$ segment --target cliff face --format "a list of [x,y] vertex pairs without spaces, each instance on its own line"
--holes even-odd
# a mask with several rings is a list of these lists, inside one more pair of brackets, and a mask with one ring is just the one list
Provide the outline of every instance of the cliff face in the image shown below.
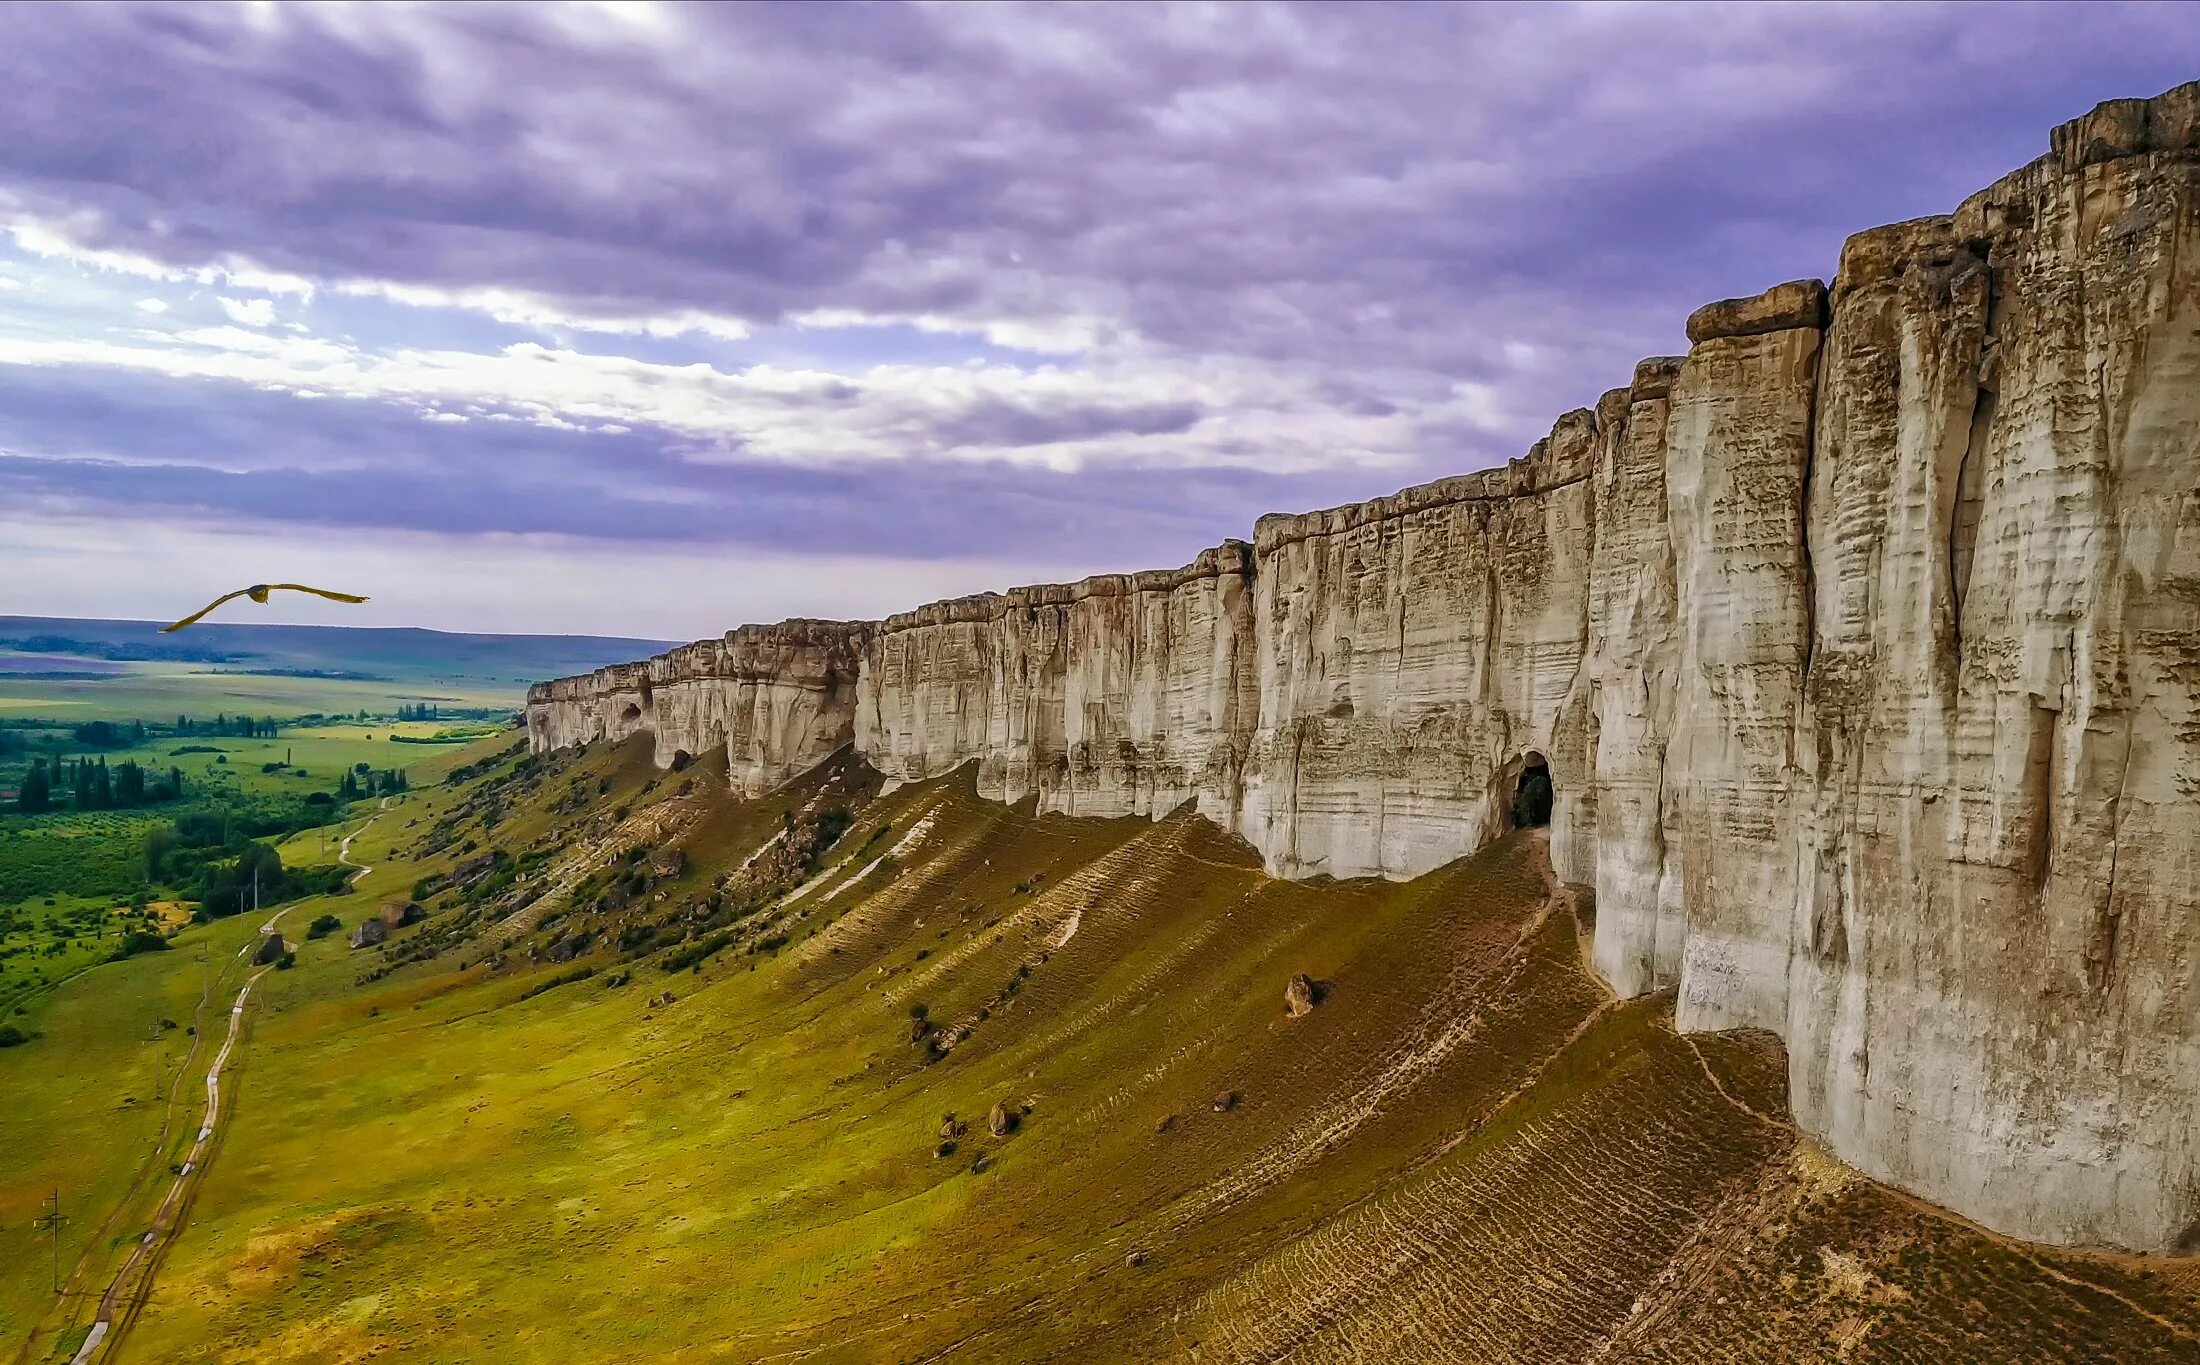
[[1327,512],[1261,519],[1252,548],[1232,541],[1185,568],[943,603],[845,633],[834,666],[813,646],[727,661],[734,637],[537,689],[528,710],[538,748],[655,728],[661,762],[716,735],[748,754],[745,782],[776,780],[848,737],[890,777],[921,779],[976,759],[983,793],[1077,814],[1161,813],[1186,800],[1251,841],[1277,875],[1412,876],[1470,851],[1507,828],[1524,768],[1548,765],[1554,866],[1597,891],[1596,963],[1622,994],[1677,988],[1683,1028],[1765,1027],[1787,1038],[1797,1118],[1853,1165],[2002,1229],[2043,1240],[2167,1248],[2200,1231],[2200,272],[2200,84],[2148,101],[2117,101],[2057,131],[2051,153],[1941,217],[1876,229],[1849,241],[1831,290],[1811,280],[1697,310],[1687,357],[1653,359],[1510,466]]
[[858,669],[869,626],[859,623],[795,620],[772,625],[740,627],[721,639],[696,642],[642,662],[610,666],[590,674],[533,685],[527,707],[530,742],[537,751],[647,731],[653,734],[658,765],[669,766],[682,751],[695,758],[723,746],[734,788],[759,795],[813,766],[853,739]]
[[[1263,517],[1257,530],[1255,582],[1259,708],[1240,829],[1279,875],[1411,876],[1472,851],[1507,828],[1514,786],[1530,754],[1543,755],[1555,773],[1580,774],[1583,733],[1574,684],[1584,653],[1584,613],[1593,530],[1589,474],[1597,439],[1592,414],[1570,413],[1526,457],[1502,469],[1446,480],[1365,504],[1305,515]],[[1556,823],[1566,844],[1594,796],[1578,779],[1560,783]]]
[[1036,795],[1041,809],[1083,815],[1164,814],[1187,800],[1229,828],[1240,804],[1245,753],[1258,702],[1253,687],[1249,548],[1235,541],[1207,551],[1181,570],[1098,577],[1065,587],[1033,587],[936,604],[887,619],[869,642],[860,682],[855,738],[862,753],[889,778],[919,781],[977,758],[979,791],[1008,802]]

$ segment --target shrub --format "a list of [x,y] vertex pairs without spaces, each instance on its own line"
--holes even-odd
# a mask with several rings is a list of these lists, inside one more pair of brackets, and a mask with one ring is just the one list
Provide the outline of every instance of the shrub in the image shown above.
[[587,979],[596,974],[597,968],[590,966],[566,972],[531,986],[518,997],[521,1002],[561,986]]
[[143,952],[168,950],[170,946],[166,939],[157,933],[140,930],[134,930],[129,933],[113,953],[112,960],[120,960]]
[[734,937],[732,931],[720,931],[695,941],[666,957],[660,964],[661,969],[668,973],[677,972],[700,965],[706,959],[730,945]]
[[30,1037],[14,1024],[0,1024],[0,1048],[7,1048],[21,1045],[30,1041]]
[[332,914],[323,914],[315,919],[308,928],[308,939],[318,939],[342,929],[341,919]]

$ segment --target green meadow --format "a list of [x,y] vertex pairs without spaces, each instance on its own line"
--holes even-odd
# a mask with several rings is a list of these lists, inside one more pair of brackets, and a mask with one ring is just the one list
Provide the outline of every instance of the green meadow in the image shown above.
[[[46,989],[112,953],[131,929],[153,927],[144,904],[179,895],[179,889],[148,876],[147,836],[187,811],[266,816],[270,811],[308,812],[308,798],[335,793],[348,774],[403,772],[408,782],[435,783],[482,734],[502,734],[495,722],[387,721],[306,725],[263,739],[197,734],[156,736],[147,742],[96,750],[111,767],[132,761],[155,773],[181,772],[186,790],[179,800],[127,809],[82,811],[64,808],[37,815],[12,813],[9,799],[0,796],[0,1025],[37,1026],[24,1009]],[[331,801],[310,818],[326,822],[277,840],[286,866],[306,868],[334,863],[341,805]],[[0,792],[19,786],[30,754],[0,756]]]
[[[716,760],[660,773],[641,742],[536,758],[498,736],[445,755],[450,781],[415,781],[357,836],[358,885],[285,912],[295,963],[256,988],[230,1122],[143,1308],[102,1360],[935,1360],[1815,1358],[1840,1339],[1849,1358],[2184,1359],[2200,1322],[2200,1279],[2180,1265],[2017,1247],[1888,1193],[1816,1152],[1787,1119],[1779,1044],[1765,1035],[1677,1036],[1666,1000],[1613,1001],[1581,961],[1593,905],[1554,886],[1533,833],[1409,883],[1278,883],[1242,844],[1199,819],[1082,821],[979,800],[967,773],[890,792],[846,755],[762,801],[732,800]],[[26,1227],[43,1184],[85,1191],[61,1250],[96,1285],[139,1228],[131,1174],[166,1151],[146,1106],[180,1046],[149,1014],[185,1021],[199,990],[195,945],[233,955],[253,926],[234,920],[183,930],[171,951],[94,969],[55,991],[44,1038],[0,1054],[0,1085],[41,1114],[0,1130],[0,1261],[9,1271],[6,1329],[33,1360],[72,1350],[89,1305],[40,1295],[46,1243]],[[375,948],[303,932],[323,913],[344,925],[410,897],[428,912]],[[1301,971],[1316,984],[1312,1013],[1290,1016],[1283,987]]]
[[387,682],[271,675],[214,669],[196,664],[131,664],[113,675],[92,677],[43,677],[0,672],[0,719],[52,717],[64,721],[153,719],[183,714],[211,716],[219,712],[270,715],[392,713],[398,703],[431,702],[452,709],[514,708],[521,701],[520,688]]

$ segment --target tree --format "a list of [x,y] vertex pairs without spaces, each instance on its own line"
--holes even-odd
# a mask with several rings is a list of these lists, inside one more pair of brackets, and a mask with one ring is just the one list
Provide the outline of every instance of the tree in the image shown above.
[[17,800],[17,811],[26,814],[39,814],[51,809],[50,783],[46,766],[43,761],[34,761],[19,789]]
[[147,832],[144,844],[145,869],[148,882],[159,883],[163,878],[168,855],[180,845],[180,836],[173,825],[159,825]]

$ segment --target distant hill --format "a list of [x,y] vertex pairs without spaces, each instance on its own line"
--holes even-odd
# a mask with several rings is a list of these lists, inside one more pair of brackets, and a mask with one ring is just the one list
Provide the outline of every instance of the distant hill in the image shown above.
[[505,688],[647,656],[670,647],[668,642],[634,638],[441,632],[423,629],[259,624],[204,624],[177,635],[163,635],[160,622],[0,616],[0,651],[39,656],[40,668],[101,672],[97,661],[199,663],[218,670],[289,676],[348,678],[409,683],[469,683]]

